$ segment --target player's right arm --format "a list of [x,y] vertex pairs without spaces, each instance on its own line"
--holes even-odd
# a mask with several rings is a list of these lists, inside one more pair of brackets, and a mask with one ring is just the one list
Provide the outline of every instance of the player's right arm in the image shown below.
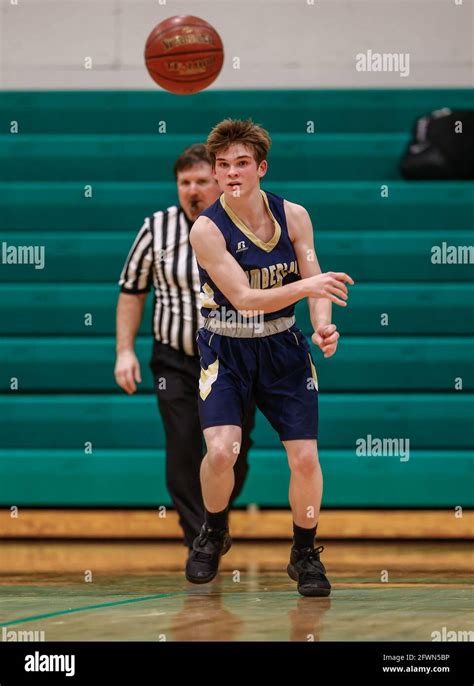
[[202,215],[195,222],[190,233],[190,240],[198,262],[233,306],[240,311],[250,310],[265,313],[270,313],[284,308],[306,297],[327,298],[339,306],[346,306],[347,292],[345,282],[352,283],[352,279],[347,274],[330,272],[316,275],[277,288],[263,289],[250,288],[249,282],[245,273],[233,256],[227,251],[224,238],[213,221]]

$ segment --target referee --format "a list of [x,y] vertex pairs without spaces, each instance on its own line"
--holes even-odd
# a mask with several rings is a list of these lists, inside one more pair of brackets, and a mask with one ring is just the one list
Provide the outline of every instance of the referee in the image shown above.
[[[220,196],[219,188],[212,174],[211,161],[204,145],[196,144],[186,149],[176,161],[174,167],[179,203],[146,218],[132,245],[119,279],[120,293],[117,306],[115,379],[118,385],[129,394],[134,394],[141,379],[140,365],[134,350],[136,335],[140,326],[146,298],[153,285],[155,291],[153,317],[153,349],[150,366],[153,373],[157,398],[166,434],[166,483],[183,530],[185,543],[191,550],[194,539],[200,534],[204,513],[199,473],[203,454],[203,441],[198,412],[199,356],[196,341],[197,330],[203,323],[200,311],[200,284],[196,260],[189,241],[189,232],[197,216]],[[232,499],[236,498],[242,489],[248,469],[247,454],[251,445],[250,432],[254,426],[255,405],[249,409],[243,428],[241,451],[235,467],[235,484]]]

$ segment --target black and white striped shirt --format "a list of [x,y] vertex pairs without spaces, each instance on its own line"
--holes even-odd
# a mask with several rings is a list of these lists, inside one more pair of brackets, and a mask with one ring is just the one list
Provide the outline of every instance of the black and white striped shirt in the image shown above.
[[134,294],[148,292],[154,285],[155,295],[153,318],[153,333],[157,340],[189,355],[197,355],[196,331],[204,323],[200,311],[200,282],[196,259],[189,240],[189,234],[192,224],[188,219],[181,207],[173,206],[164,211],[159,211],[146,219],[133,244],[124,265],[119,282],[122,292]]

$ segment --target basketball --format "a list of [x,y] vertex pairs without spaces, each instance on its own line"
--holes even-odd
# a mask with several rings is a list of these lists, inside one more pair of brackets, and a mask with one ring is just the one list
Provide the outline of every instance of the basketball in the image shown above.
[[222,40],[216,30],[205,20],[192,16],[174,16],[163,21],[154,28],[148,37],[145,48],[145,62],[151,78],[163,88],[175,94],[186,95],[201,91],[213,83],[221,71],[224,57]]

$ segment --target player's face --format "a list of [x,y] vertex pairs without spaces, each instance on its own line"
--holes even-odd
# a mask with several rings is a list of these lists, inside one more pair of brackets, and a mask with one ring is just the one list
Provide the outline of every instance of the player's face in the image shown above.
[[237,143],[230,146],[225,150],[217,152],[214,173],[220,188],[226,195],[237,197],[245,196],[254,190],[259,184],[260,179],[265,175],[267,168],[267,162],[263,161],[258,165],[253,155],[253,151],[242,144]]
[[202,211],[211,205],[219,197],[220,193],[219,188],[213,176],[211,165],[203,161],[177,173],[177,184],[179,200],[181,206],[190,221],[194,221]]

